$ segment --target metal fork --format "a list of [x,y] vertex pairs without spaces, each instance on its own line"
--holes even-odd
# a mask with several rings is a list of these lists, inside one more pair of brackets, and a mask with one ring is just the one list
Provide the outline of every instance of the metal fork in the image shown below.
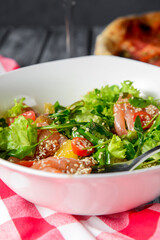
[[132,160],[130,160],[124,163],[125,162],[119,163],[118,163],[111,165],[107,166],[104,171],[101,172],[114,172],[127,171],[131,171],[135,169],[137,167],[147,159],[153,155],[159,152],[160,152],[160,145],[156,146],[155,148],[151,149],[143,154]]

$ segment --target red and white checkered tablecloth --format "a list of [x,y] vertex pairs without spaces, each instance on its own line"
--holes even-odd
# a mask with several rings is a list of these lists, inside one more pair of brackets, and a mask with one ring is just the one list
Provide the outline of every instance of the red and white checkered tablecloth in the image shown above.
[[140,240],[156,240],[160,239],[160,204],[156,204],[148,206],[140,211],[134,210],[116,214],[101,216],[82,216],[72,215],[56,212],[52,210],[35,205],[25,200],[16,194],[10,189],[0,180],[0,240],[33,240],[37,239],[42,240],[51,240],[49,239],[58,240],[129,240],[133,239]]
[[[160,203],[144,206],[140,211],[134,210],[116,214],[100,216],[80,216],[61,213],[35,205],[25,200],[19,196],[10,189],[0,179],[0,240],[36,240],[34,239],[43,240],[109,240],[160,240]],[[0,72],[9,71],[18,68],[18,64],[13,60],[4,58],[0,55]]]

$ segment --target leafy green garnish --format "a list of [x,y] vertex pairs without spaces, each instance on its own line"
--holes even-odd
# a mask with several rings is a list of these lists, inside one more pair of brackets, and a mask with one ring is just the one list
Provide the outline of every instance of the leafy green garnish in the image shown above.
[[125,81],[120,84],[122,85],[121,92],[128,93],[132,95],[134,97],[139,97],[140,91],[133,87],[133,82],[132,82],[128,80]]
[[150,103],[150,101],[139,97],[133,97],[128,100],[131,105],[137,108],[143,108],[147,107]]
[[153,124],[148,130],[147,133],[149,133],[156,129],[160,130],[160,115],[158,115]]
[[137,149],[135,157],[139,156],[141,152],[141,148],[143,144],[144,140],[143,129],[141,123],[140,117],[138,116],[137,116],[134,124],[134,128],[137,133],[138,139],[136,143],[135,142],[135,146],[137,146]]
[[[144,143],[142,147],[142,153],[144,153],[157,146],[160,145],[160,140],[158,141],[154,140],[156,139],[148,138],[150,139],[147,139]],[[152,159],[159,160],[160,158],[160,152],[155,154],[152,156]]]
[[111,140],[111,141],[108,146],[108,150],[112,157],[119,159],[124,159],[126,156],[126,150],[122,141],[118,136],[114,135],[113,136]]
[[104,88],[103,86],[99,91],[99,89],[95,89],[92,91],[86,94],[83,98],[84,102],[84,106],[80,109],[81,111],[74,118],[78,121],[86,121],[88,122],[92,120],[93,121],[100,124],[104,123],[106,126],[112,128],[114,125],[113,106],[114,104],[118,99],[120,91],[119,87],[114,85],[114,86],[109,87],[107,84]]
[[[33,146],[36,142],[37,144],[37,128],[35,124],[32,124],[32,120],[30,119],[26,119],[22,116],[17,117],[14,122],[8,127],[1,129],[0,134],[0,151],[6,151],[8,156],[12,156],[9,154],[25,147],[27,148],[28,147],[31,149],[30,154],[31,156],[34,152],[34,146],[32,149],[32,144]],[[26,156],[24,152],[24,157]],[[28,156],[28,151],[27,154]]]
[[55,113],[51,114],[49,114],[49,116],[53,121],[54,123],[59,124],[63,124],[75,118],[74,116],[84,104],[83,101],[80,101],[76,102],[70,106],[66,107],[66,108],[60,105],[58,101],[54,104]]
[[20,146],[16,149],[14,149],[10,151],[9,151],[7,155],[10,156],[15,157],[19,159],[22,159],[26,156],[30,156],[37,145],[36,143],[35,145],[27,146]]
[[[141,142],[141,153],[144,153],[149,150],[159,145],[160,145],[160,114],[156,119],[152,126],[143,134],[143,138]],[[160,160],[160,153],[156,153],[158,154],[154,154],[150,159],[148,159],[143,163],[139,166],[139,168],[144,167],[148,165],[152,166],[150,165],[154,164],[152,165],[158,164],[158,163]]]
[[8,143],[9,128],[7,127],[3,128],[0,128],[0,152],[7,151]]
[[93,154],[94,160],[95,158],[100,166],[104,166],[108,164],[110,164],[111,161],[110,156],[108,149],[107,145],[106,147],[105,145],[104,147],[99,149],[96,153]]
[[134,124],[134,128],[137,132],[142,134],[143,133],[143,129],[141,123],[140,117],[138,116],[137,116]]
[[0,118],[0,127],[4,128],[4,127],[8,126],[5,120],[5,118]]
[[55,113],[49,115],[51,119],[52,118],[53,119],[55,123],[62,124],[68,121],[69,119],[70,111],[67,109],[63,109],[65,110]]
[[135,156],[136,152],[134,148],[134,145],[130,142],[127,140],[123,140],[124,147],[126,148],[126,153],[125,151],[126,157],[126,159],[129,160],[133,159]]
[[10,109],[8,110],[7,117],[15,117],[21,114],[22,113],[22,109],[26,108],[27,106],[23,104],[23,103],[25,99],[26,98],[21,98],[19,102],[17,102],[16,98],[14,101],[15,105]]
[[5,151],[1,152],[0,153],[0,158],[5,159],[6,159],[7,155],[7,152]]
[[18,147],[22,145],[23,146],[29,146],[35,144],[37,141],[37,132],[36,125],[32,125],[30,119],[26,119],[22,116],[19,116],[11,125],[9,128],[8,143],[7,150],[17,149]]
[[[56,113],[65,109],[65,107],[61,106],[57,100],[54,105],[53,104],[54,108],[55,113]],[[51,113],[50,115],[52,115]]]

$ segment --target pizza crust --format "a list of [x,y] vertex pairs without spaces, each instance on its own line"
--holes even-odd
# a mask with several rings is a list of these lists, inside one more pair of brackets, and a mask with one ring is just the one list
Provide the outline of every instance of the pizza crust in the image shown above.
[[128,24],[132,21],[137,20],[144,24],[149,26],[153,29],[157,29],[160,25],[160,12],[151,12],[141,15],[136,15],[138,16],[132,15],[118,18],[109,24],[100,35],[97,36],[96,41],[95,48],[95,52],[94,50],[95,55],[115,55],[118,50],[119,44],[124,40],[127,30]]

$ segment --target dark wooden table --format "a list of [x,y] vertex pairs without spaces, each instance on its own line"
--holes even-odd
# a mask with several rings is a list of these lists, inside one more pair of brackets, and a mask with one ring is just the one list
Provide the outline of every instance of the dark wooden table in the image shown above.
[[[0,28],[0,54],[4,56],[14,58],[19,64],[22,67],[43,62],[67,58],[66,50],[65,33],[65,27],[59,27],[51,28],[45,29],[47,28],[42,28],[34,27],[36,28],[26,27],[22,27],[16,28],[12,27],[4,28]],[[104,28],[102,27],[97,27],[89,28],[79,27],[74,31],[75,39],[75,50],[74,57],[89,55],[93,54],[96,35]]]
[[[65,33],[65,27],[61,27],[49,28],[48,29],[44,28],[23,27],[15,28],[14,27],[0,28],[0,55],[1,55],[15,59],[21,67],[28,66],[34,64],[55,60],[67,58],[66,50]],[[74,57],[76,57],[94,54],[94,48],[96,37],[102,30],[105,27],[95,27],[97,26],[91,28],[79,27],[74,31],[75,37],[75,52]],[[160,202],[160,197],[152,202]]]

